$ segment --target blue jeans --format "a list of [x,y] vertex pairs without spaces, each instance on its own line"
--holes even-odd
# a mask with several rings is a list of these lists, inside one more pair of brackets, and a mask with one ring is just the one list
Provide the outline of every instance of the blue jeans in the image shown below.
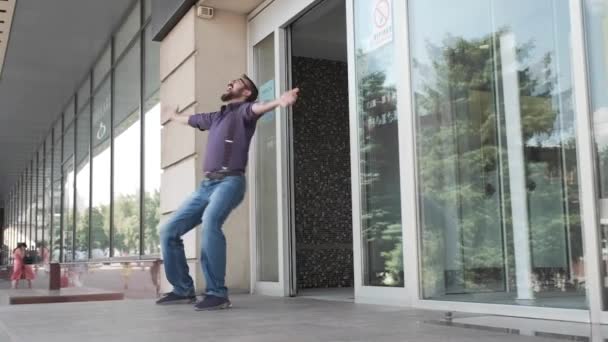
[[195,294],[193,279],[189,276],[189,270],[184,251],[183,241],[181,237],[202,222],[201,247],[200,260],[207,287],[206,294],[221,297],[228,297],[228,292],[225,286],[226,258],[226,241],[221,227],[231,211],[241,203],[244,197],[246,185],[245,176],[230,176],[220,180],[204,180],[200,187],[172,216],[160,231],[161,246],[167,280],[174,286],[173,293],[184,296]]

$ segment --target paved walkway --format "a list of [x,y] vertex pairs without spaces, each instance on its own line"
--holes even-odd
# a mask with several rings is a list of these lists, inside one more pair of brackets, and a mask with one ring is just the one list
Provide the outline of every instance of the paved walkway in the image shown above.
[[[446,342],[474,341],[495,342],[591,341],[591,339],[553,336],[535,337],[512,334],[494,329],[476,329],[441,325],[432,322],[443,319],[443,313],[412,310],[401,308],[312,300],[239,295],[233,298],[234,309],[218,312],[195,312],[187,305],[159,307],[148,300],[130,300],[111,302],[8,306],[0,306],[0,342],[31,342],[35,341],[56,342],[82,341],[87,342],[122,342],[143,341],[147,342],[218,341],[226,342],[235,341],[285,342],[314,341],[423,341]],[[474,323],[476,318],[469,316],[466,322]]]

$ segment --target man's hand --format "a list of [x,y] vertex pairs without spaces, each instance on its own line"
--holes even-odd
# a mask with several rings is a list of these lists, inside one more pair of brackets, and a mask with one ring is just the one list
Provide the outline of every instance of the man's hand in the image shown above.
[[257,103],[253,104],[252,109],[253,112],[258,115],[262,115],[270,111],[275,109],[280,106],[283,107],[287,107],[293,105],[297,101],[299,93],[299,88],[295,88],[288,91],[283,94],[279,99],[268,102],[262,103]]
[[179,106],[177,106],[171,113],[170,118],[171,116],[171,120],[175,120],[176,117],[179,116]]
[[180,110],[178,105],[175,110],[171,113],[171,121],[174,121],[181,124],[188,125],[189,116],[179,114]]
[[299,93],[299,88],[295,88],[293,89],[288,91],[283,94],[280,98],[279,102],[280,106],[285,107],[291,106],[292,105],[297,101]]

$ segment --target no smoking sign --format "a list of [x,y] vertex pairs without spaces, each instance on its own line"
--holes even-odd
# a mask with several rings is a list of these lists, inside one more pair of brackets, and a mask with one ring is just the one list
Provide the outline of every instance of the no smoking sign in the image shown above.
[[384,28],[389,21],[390,11],[390,5],[388,0],[379,0],[376,4],[374,11],[374,21],[377,28]]
[[374,0],[372,10],[372,19],[373,25],[372,36],[370,42],[370,51],[375,50],[384,45],[392,41],[393,34],[392,21],[392,0]]

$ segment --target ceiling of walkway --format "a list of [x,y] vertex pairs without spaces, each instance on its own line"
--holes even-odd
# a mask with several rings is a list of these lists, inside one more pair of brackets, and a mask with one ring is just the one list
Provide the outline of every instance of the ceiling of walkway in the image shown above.
[[5,61],[0,80],[0,200],[5,198],[7,193],[31,160],[56,119],[111,35],[112,31],[119,25],[123,17],[133,0],[19,0],[16,7]]

